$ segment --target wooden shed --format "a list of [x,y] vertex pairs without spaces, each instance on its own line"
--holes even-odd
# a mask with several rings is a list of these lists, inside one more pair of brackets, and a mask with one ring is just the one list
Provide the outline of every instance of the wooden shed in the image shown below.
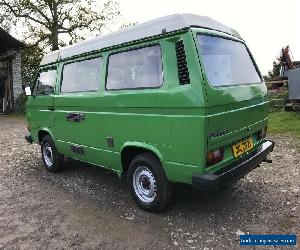
[[21,62],[21,56],[20,49],[25,45],[13,37],[8,33],[4,29],[0,28],[0,113],[9,113],[14,111],[15,107],[15,101],[18,96],[22,93]]

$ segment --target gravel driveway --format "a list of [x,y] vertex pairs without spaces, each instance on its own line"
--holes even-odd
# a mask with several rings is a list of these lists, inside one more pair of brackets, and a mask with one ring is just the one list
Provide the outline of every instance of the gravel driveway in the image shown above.
[[176,186],[173,202],[170,208],[159,214],[151,214],[138,209],[131,199],[126,183],[110,172],[94,166],[68,160],[64,171],[58,174],[47,173],[42,165],[39,146],[27,144],[23,139],[26,132],[26,123],[22,117],[0,116],[0,249],[132,249],[239,249],[238,235],[244,233],[262,234],[269,233],[298,233],[299,239],[300,225],[300,152],[300,140],[290,135],[275,136],[271,138],[276,141],[276,147],[271,156],[273,163],[262,165],[232,187],[212,196],[205,195],[189,187],[181,185]]

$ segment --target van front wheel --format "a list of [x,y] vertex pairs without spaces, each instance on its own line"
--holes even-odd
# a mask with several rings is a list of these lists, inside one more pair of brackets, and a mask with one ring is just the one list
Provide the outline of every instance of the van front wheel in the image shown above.
[[169,183],[160,162],[156,157],[149,153],[144,153],[135,157],[130,164],[128,171],[128,181],[130,186],[130,190],[133,198],[138,205],[143,209],[149,212],[158,212],[165,208],[169,203],[171,199],[171,191]]
[[57,172],[61,170],[64,160],[64,158],[57,150],[51,137],[47,135],[42,139],[41,146],[42,159],[44,164],[47,170],[51,172]]

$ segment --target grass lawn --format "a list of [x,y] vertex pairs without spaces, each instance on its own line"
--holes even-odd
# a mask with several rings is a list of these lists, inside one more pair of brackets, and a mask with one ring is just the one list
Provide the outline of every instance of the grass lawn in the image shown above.
[[277,133],[275,134],[291,133],[300,136],[300,113],[298,112],[286,112],[282,111],[280,112],[276,112],[270,113],[269,118],[268,128],[268,132],[272,134]]

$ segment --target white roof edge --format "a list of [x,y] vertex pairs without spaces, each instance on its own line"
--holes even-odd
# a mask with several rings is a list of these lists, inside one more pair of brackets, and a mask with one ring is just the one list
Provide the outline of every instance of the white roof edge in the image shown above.
[[58,60],[89,52],[130,42],[162,34],[163,29],[167,32],[177,31],[185,28],[194,27],[198,27],[210,29],[223,32],[239,38],[241,38],[237,31],[208,17],[191,14],[173,14],[142,23],[102,36],[88,40],[69,46],[63,48],[58,51],[55,51],[45,55],[41,61],[41,65],[44,65],[55,62]]
[[40,63],[40,65],[44,65],[52,63],[58,61],[60,58],[60,50],[57,50],[52,52],[45,54],[47,55],[44,55]]

